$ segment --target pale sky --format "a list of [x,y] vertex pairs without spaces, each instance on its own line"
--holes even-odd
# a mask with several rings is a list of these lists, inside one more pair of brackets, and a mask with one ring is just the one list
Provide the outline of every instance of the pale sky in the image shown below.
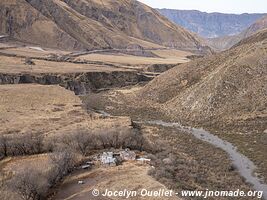
[[168,8],[172,9],[189,10],[198,10],[208,12],[212,12],[233,13],[267,13],[267,0],[138,0],[154,8]]

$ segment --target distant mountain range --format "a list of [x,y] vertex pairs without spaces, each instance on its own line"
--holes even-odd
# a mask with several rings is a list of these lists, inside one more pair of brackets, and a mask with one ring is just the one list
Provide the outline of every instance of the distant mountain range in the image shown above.
[[210,13],[202,12],[194,10],[182,10],[162,9],[158,9],[159,12],[170,20],[199,35],[206,38],[212,38],[225,36],[229,36],[238,34],[247,28],[251,25],[256,21],[264,16],[266,14],[232,14],[214,13]]
[[206,39],[206,43],[215,50],[225,50],[230,48],[242,40],[249,37],[258,32],[263,30],[267,29],[267,15],[258,20],[240,33],[236,35],[232,36],[227,36],[215,38]]

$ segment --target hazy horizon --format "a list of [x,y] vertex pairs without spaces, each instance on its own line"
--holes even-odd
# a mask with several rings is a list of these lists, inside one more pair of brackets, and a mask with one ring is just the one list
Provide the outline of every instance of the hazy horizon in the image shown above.
[[189,10],[196,10],[204,12],[213,13],[215,12],[220,13],[234,14],[255,13],[267,13],[267,1],[259,0],[223,0],[225,1],[220,0],[216,0],[216,2],[213,0],[175,0],[177,1],[169,0],[138,0],[154,8],[166,9]]

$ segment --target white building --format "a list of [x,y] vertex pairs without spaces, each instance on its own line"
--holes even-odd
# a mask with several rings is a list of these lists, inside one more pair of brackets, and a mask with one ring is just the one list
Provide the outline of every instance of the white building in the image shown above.
[[144,163],[150,163],[151,161],[151,159],[144,158],[140,158],[136,160],[139,162]]
[[111,166],[109,165],[113,166],[116,165],[116,158],[113,157],[113,152],[104,152],[101,156],[101,157],[100,159],[102,164],[104,165],[108,165]]

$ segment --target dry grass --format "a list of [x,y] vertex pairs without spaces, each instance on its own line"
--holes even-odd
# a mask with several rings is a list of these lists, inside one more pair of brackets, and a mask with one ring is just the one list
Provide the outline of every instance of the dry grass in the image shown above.
[[[126,190],[140,190],[144,188],[148,190],[152,190],[155,191],[161,189],[166,189],[166,187],[155,180],[147,174],[150,167],[143,165],[139,165],[135,163],[126,163],[122,166],[107,168],[98,168],[93,170],[89,172],[80,172],[76,174],[69,176],[60,187],[58,193],[54,199],[57,200],[76,200],[99,199],[124,199],[120,197],[112,197],[108,198],[100,197],[97,198],[92,196],[92,189],[100,189],[101,193],[108,189],[112,191],[128,189]],[[144,199],[149,200],[158,199],[160,198],[151,197],[141,198],[140,196],[132,199]],[[76,183],[80,180],[85,180],[85,185],[79,185]],[[159,199],[179,199],[175,197],[169,198],[163,198],[163,197]]]
[[81,59],[92,61],[99,61],[106,62],[115,63],[123,65],[138,65],[159,64],[173,64],[184,63],[190,61],[185,57],[192,54],[191,53],[183,51],[175,50],[154,50],[152,52],[160,57],[161,58],[134,56],[122,54],[91,54],[78,57]]
[[[86,113],[81,108],[81,103],[78,97],[73,96],[73,93],[57,86],[26,85],[1,85],[0,88],[1,93],[0,104],[1,124],[0,133],[2,134],[6,133],[25,132],[47,132],[53,130],[55,130],[73,123],[78,120],[81,121],[86,117]],[[76,115],[71,114],[76,112]]]
[[12,189],[8,187],[10,179],[12,182],[12,179],[20,174],[22,174],[25,170],[30,169],[37,169],[35,170],[44,174],[50,170],[52,166],[49,158],[49,154],[41,154],[39,155],[27,156],[8,158],[5,159],[0,162],[0,181],[2,184],[0,187],[0,199],[18,200],[21,199],[20,195],[13,191],[12,190]]
[[129,118],[120,118],[102,119],[98,117],[98,115],[89,116],[82,106],[81,100],[70,91],[64,89],[58,86],[45,86],[29,84],[23,85],[0,85],[0,91],[1,95],[0,100],[0,113],[1,117],[0,122],[0,134],[27,133],[36,133],[51,134],[56,133],[60,134],[73,131],[73,130],[81,128],[92,129],[96,129],[120,126],[130,126],[131,122]]
[[[65,54],[70,53],[70,52],[58,50],[43,48],[42,48],[39,50],[37,49],[41,47],[35,46],[19,47],[19,46],[14,44],[13,46],[17,46],[17,47],[5,49],[1,50],[1,52],[9,54],[14,54],[19,56],[23,56],[40,57],[44,57],[50,54],[57,54],[61,55]],[[4,43],[0,43],[0,47],[7,47],[12,46],[12,44]]]
[[[0,47],[8,47],[9,45],[13,45],[13,48],[1,49],[0,52],[10,55],[15,55],[19,57],[1,55],[0,56],[0,73],[64,73],[87,72],[106,72],[117,71],[140,70],[145,69],[147,65],[158,64],[175,64],[184,63],[190,61],[186,57],[191,54],[189,52],[171,49],[161,50],[154,50],[151,52],[160,57],[148,57],[128,55],[119,53],[105,54],[96,53],[76,57],[76,61],[81,60],[89,62],[99,62],[99,64],[81,64],[66,62],[57,62],[35,59],[31,60],[36,64],[30,66],[25,64],[25,59],[21,58],[20,57],[46,58],[48,56],[52,54],[61,55],[61,56],[69,54],[71,52],[49,49],[45,48],[37,49],[40,47],[34,46],[23,47],[15,44],[10,43],[0,43]],[[116,67],[109,66],[108,64],[115,64]]]
[[0,57],[0,73],[72,73],[81,72],[79,73],[86,72],[102,72],[123,71],[128,71],[128,69],[120,68],[116,68],[108,66],[102,65],[84,64],[66,63],[55,62],[40,60],[34,60],[33,58],[33,62],[36,64],[32,66],[26,65],[24,63],[24,59],[11,57],[1,56]]
[[28,168],[36,168],[34,169],[39,170],[43,173],[44,173],[49,170],[49,165],[50,167],[49,160],[50,162],[49,155],[47,154],[39,154],[41,155],[25,156],[19,157],[7,158],[1,161],[0,163],[1,175],[1,179],[6,178],[10,177],[9,178],[15,174],[19,174],[20,173],[24,170]]

